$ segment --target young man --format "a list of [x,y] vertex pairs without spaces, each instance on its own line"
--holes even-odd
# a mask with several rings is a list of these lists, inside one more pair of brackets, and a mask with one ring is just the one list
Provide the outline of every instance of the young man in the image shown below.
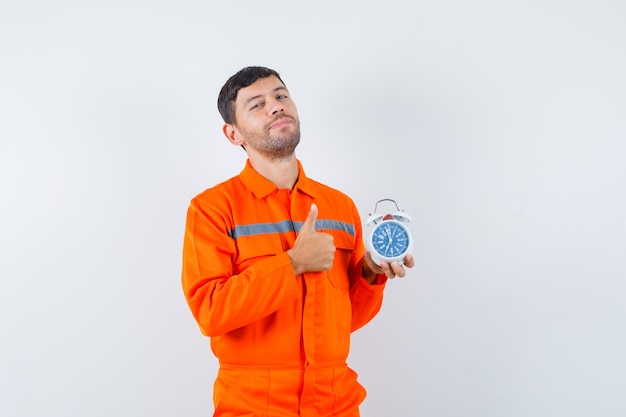
[[295,104],[277,71],[262,67],[247,67],[233,75],[221,89],[217,105],[224,120],[223,132],[230,142],[245,149],[249,159],[239,175],[205,191],[192,199],[188,212],[184,239],[182,283],[187,302],[203,334],[211,338],[211,347],[220,364],[213,395],[216,416],[253,416],[290,417],[359,416],[358,407],[365,397],[365,391],[346,362],[349,350],[350,333],[368,323],[380,310],[386,278],[402,277],[415,262],[409,254],[401,263],[376,265],[364,251],[360,216],[352,200],[342,193],[307,177],[295,154],[300,138],[300,125]]

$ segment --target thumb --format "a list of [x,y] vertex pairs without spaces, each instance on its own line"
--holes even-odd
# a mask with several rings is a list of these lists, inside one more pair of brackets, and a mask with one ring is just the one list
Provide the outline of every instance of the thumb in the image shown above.
[[318,213],[318,209],[315,203],[312,203],[311,208],[308,214],[306,219],[301,228],[300,232],[313,231],[315,230],[315,224]]

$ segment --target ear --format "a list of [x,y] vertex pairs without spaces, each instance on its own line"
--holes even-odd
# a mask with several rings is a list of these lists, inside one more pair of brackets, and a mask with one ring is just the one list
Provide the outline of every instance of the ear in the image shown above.
[[227,138],[233,145],[240,146],[244,144],[244,141],[237,128],[233,124],[228,123],[224,124],[222,129],[224,134]]

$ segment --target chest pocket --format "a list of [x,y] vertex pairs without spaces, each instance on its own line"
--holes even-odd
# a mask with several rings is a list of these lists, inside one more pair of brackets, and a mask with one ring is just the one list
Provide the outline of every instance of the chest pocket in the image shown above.
[[237,249],[237,254],[235,262],[235,273],[239,273],[258,261],[262,259],[282,253],[284,251],[280,236],[277,234],[247,236],[238,238],[236,243]]
[[350,263],[355,247],[354,237],[344,232],[329,231],[328,233],[332,234],[334,239],[334,244],[336,248],[335,256],[332,269],[328,273],[329,279],[333,287],[343,289],[349,289],[349,269]]

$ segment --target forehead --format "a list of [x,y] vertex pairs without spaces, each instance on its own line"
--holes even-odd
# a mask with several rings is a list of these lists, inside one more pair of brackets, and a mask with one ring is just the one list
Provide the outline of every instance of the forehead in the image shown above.
[[270,76],[258,79],[252,84],[250,86],[241,88],[237,93],[236,102],[237,106],[243,104],[249,101],[262,96],[267,95],[279,90],[286,90],[286,88],[280,80],[275,75],[270,75]]

